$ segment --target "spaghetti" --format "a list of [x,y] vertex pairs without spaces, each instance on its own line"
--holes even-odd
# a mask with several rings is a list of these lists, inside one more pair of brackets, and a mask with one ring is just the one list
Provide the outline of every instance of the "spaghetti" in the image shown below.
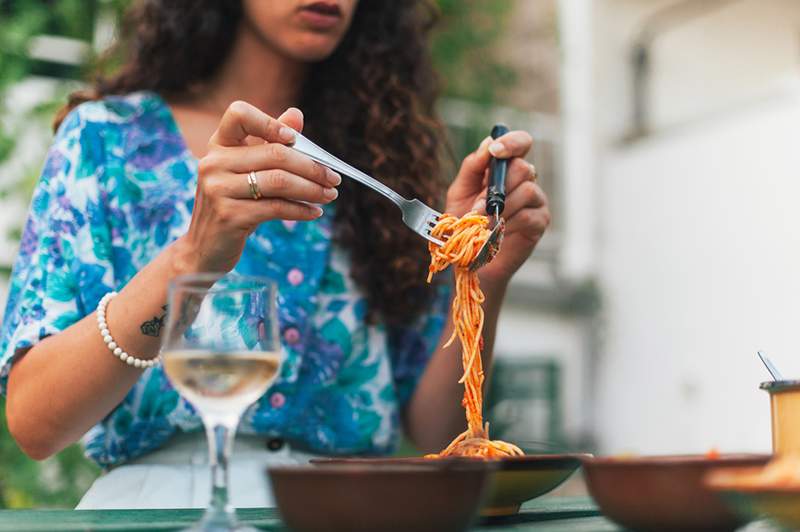
[[485,298],[480,288],[477,274],[468,270],[470,265],[489,236],[488,217],[471,212],[460,218],[447,214],[442,216],[432,231],[432,235],[445,241],[443,246],[429,244],[431,259],[428,278],[429,283],[434,274],[442,271],[452,264],[455,270],[455,297],[452,304],[454,332],[444,346],[448,348],[458,337],[462,346],[462,363],[464,372],[458,383],[463,383],[465,388],[462,403],[466,412],[467,430],[458,436],[440,453],[427,455],[428,458],[459,456],[482,458],[495,458],[507,456],[519,456],[524,454],[519,448],[512,444],[496,440],[489,440],[488,423],[484,423],[482,413],[483,402],[482,389],[484,378],[481,356],[483,345],[482,332],[484,321],[484,313],[481,305]]

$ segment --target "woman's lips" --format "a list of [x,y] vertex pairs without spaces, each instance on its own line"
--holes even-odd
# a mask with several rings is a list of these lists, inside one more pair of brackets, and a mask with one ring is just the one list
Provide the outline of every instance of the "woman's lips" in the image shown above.
[[325,30],[333,28],[340,22],[342,15],[340,8],[336,3],[322,2],[316,2],[302,7],[299,12],[299,16],[304,23],[313,29]]

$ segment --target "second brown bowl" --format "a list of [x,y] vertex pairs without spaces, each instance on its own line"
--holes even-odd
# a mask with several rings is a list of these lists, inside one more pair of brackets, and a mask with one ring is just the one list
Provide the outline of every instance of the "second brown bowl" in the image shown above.
[[708,458],[702,455],[639,457],[627,458],[592,458],[583,460],[585,478],[590,492],[603,513],[612,520],[630,529],[654,531],[665,530],[734,530],[745,523],[743,517],[732,512],[704,483],[704,477],[711,471],[727,468],[764,465],[771,457],[767,455],[723,455],[717,458]]
[[447,464],[485,464],[492,468],[487,497],[483,499],[483,506],[480,513],[485,517],[507,516],[516,514],[524,502],[548,493],[564,482],[581,465],[581,459],[592,456],[587,454],[545,454],[501,458],[485,461],[468,458],[451,457],[432,460],[420,457],[392,458],[341,458],[312,460],[312,464],[323,465],[327,464],[390,465],[400,466],[412,464],[425,465],[429,467],[447,467]]

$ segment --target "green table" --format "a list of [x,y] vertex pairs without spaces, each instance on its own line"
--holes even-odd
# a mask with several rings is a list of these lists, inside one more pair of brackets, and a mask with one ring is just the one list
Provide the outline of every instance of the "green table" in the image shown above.
[[[175,531],[187,526],[199,519],[202,510],[0,510],[0,532],[149,531]],[[587,498],[545,497],[526,504],[517,516],[476,523],[473,532],[496,532],[559,531],[592,532],[622,531],[622,529],[601,516],[593,502]],[[244,509],[237,511],[241,520],[260,529],[270,531],[286,531],[275,509]],[[743,529],[750,532],[778,530],[765,522],[757,522]]]
[[[0,510],[0,532],[120,531],[174,531],[197,521],[202,513],[198,510]],[[528,503],[517,516],[477,524],[475,530],[481,532],[510,531],[538,531],[543,530],[562,531],[615,531],[620,529],[601,516],[592,502],[585,498],[545,498]],[[238,511],[241,520],[260,529],[271,531],[285,530],[275,509],[243,509]]]

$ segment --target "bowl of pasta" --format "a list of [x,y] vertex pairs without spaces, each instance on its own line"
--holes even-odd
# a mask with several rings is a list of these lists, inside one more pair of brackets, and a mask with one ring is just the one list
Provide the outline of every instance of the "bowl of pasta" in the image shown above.
[[706,477],[707,486],[719,494],[734,511],[747,518],[770,517],[788,529],[800,529],[800,455],[792,454],[776,457],[765,466],[737,468],[713,472]]
[[550,492],[567,480],[580,465],[582,459],[591,455],[579,454],[553,454],[549,455],[527,455],[489,459],[483,460],[456,456],[431,458],[426,457],[382,458],[340,458],[312,460],[312,464],[321,466],[340,465],[358,465],[366,467],[392,466],[401,467],[446,467],[456,464],[486,464],[490,469],[487,491],[481,506],[480,514],[485,517],[506,516],[516,514],[523,503]]
[[489,487],[489,491],[481,510],[481,515],[488,517],[506,516],[516,514],[523,503],[549,493],[567,480],[581,466],[581,460],[591,456],[586,454],[545,454],[541,455],[531,455],[517,456],[498,459],[498,469],[493,472]]
[[765,465],[770,457],[766,455],[723,455],[714,452],[704,455],[633,457],[613,457],[585,459],[583,464],[585,477],[589,491],[604,515],[629,529],[640,530],[734,530],[747,522],[749,516],[731,510],[705,483],[705,477],[710,473],[730,470],[742,467],[756,467]]
[[[451,309],[453,325],[451,337],[442,344],[445,348],[457,342],[460,347],[462,371],[458,383],[463,385],[463,398],[461,402],[465,410],[466,428],[440,451],[423,457],[378,459],[366,458],[345,458],[312,460],[312,464],[324,469],[324,475],[333,475],[340,468],[356,467],[368,471],[386,468],[414,471],[422,469],[435,471],[461,467],[484,467],[488,473],[488,493],[480,513],[485,516],[503,516],[517,513],[522,503],[551,491],[567,479],[579,466],[584,455],[526,455],[516,444],[490,438],[489,423],[483,418],[484,384],[485,374],[483,364],[484,295],[481,289],[479,275],[473,266],[487,243],[491,244],[492,232],[488,217],[473,211],[460,217],[444,213],[430,230],[430,235],[444,243],[429,243],[430,260],[428,282],[437,274],[452,267],[455,289]],[[396,500],[406,499],[404,494]]]

